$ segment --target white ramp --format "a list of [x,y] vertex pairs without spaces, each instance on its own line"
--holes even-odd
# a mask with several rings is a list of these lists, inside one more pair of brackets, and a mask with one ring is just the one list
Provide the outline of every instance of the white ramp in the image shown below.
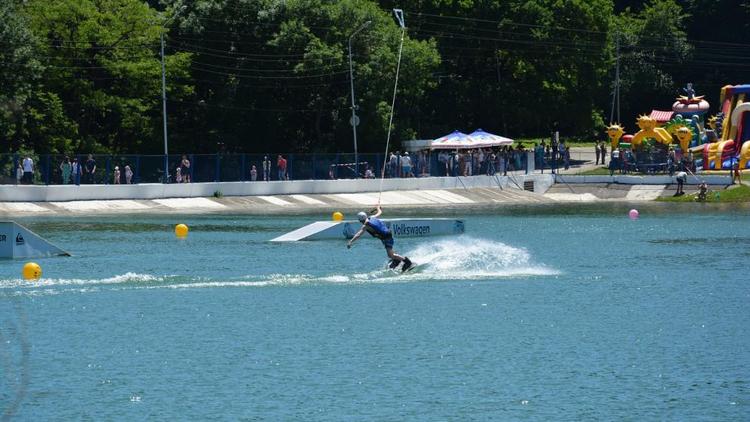
[[[317,236],[324,235],[332,235],[334,232],[326,233],[330,230],[334,229],[342,224],[341,222],[334,222],[318,221],[273,239],[270,241],[276,241],[280,242],[285,241],[290,241],[309,240],[313,239]],[[340,233],[338,237],[343,237],[343,233]]]
[[[409,218],[384,220],[383,221],[393,234],[394,238],[413,237],[422,237],[440,235],[456,235],[464,233],[465,229],[464,222],[461,220],[434,218],[415,219]],[[331,240],[338,239],[342,240],[352,238],[362,225],[357,221],[344,221],[340,222],[324,221],[318,221],[278,237],[270,240],[276,242],[310,240]]]
[[56,256],[70,256],[69,253],[55,246],[26,228],[14,222],[7,222],[0,222],[0,258],[32,258]]

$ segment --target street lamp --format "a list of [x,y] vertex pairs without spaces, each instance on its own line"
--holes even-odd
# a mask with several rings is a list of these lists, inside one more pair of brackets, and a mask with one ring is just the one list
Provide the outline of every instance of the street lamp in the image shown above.
[[359,165],[358,156],[357,133],[356,127],[359,123],[358,118],[356,115],[356,109],[354,93],[352,57],[352,40],[355,35],[371,24],[371,21],[366,21],[350,35],[348,42],[350,76],[351,98],[351,105],[352,115],[350,123],[351,123],[353,130],[353,136],[355,160],[355,165],[356,177],[359,178]]
[[162,23],[162,30],[160,33],[161,55],[162,89],[163,127],[164,153],[164,178],[163,183],[168,183],[169,174],[168,167],[168,143],[167,122],[166,99],[165,61],[164,56],[164,32],[166,25],[176,18],[187,6],[184,5],[176,11],[170,18]]

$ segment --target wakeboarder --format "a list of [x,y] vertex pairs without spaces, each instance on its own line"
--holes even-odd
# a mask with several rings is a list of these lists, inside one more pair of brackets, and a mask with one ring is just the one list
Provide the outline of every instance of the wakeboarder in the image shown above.
[[351,248],[353,243],[366,232],[375,237],[381,240],[386,250],[388,256],[391,260],[389,267],[393,269],[403,262],[401,270],[406,271],[412,266],[412,262],[407,258],[395,253],[393,249],[394,241],[392,233],[383,221],[379,219],[382,212],[382,208],[378,205],[376,209],[376,213],[368,217],[365,212],[358,212],[358,219],[362,226],[347,244],[347,248]]

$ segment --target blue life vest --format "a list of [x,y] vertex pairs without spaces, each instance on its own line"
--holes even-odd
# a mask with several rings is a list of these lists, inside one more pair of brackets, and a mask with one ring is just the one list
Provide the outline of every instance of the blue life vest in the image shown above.
[[379,219],[374,217],[370,217],[366,223],[366,230],[374,237],[382,239],[392,236],[384,222]]

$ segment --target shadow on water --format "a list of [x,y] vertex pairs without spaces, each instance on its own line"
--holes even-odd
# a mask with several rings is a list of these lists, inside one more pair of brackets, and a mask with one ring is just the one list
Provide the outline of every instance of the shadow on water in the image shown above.
[[39,233],[78,232],[82,233],[91,232],[98,233],[107,232],[130,233],[148,233],[169,232],[174,229],[174,225],[180,222],[189,222],[190,230],[198,232],[232,232],[245,233],[274,232],[279,230],[279,224],[271,219],[264,222],[258,222],[256,217],[251,221],[245,218],[234,218],[224,224],[217,222],[212,217],[211,222],[202,223],[199,218],[192,216],[185,216],[175,217],[163,222],[143,221],[133,220],[133,218],[120,216],[116,217],[107,216],[100,219],[72,220],[22,221],[22,224]]
[[712,246],[710,245],[723,246],[735,245],[742,246],[750,246],[750,239],[741,237],[708,237],[704,238],[692,238],[670,239],[660,239],[648,240],[648,243],[670,245],[682,245],[691,246],[695,245]]
[[458,218],[462,216],[477,215],[491,215],[521,217],[529,217],[548,216],[552,217],[563,216],[591,217],[618,216],[626,215],[629,210],[634,208],[639,210],[642,216],[707,215],[721,214],[750,216],[750,204],[680,203],[646,202],[621,202],[572,203],[518,204],[504,204],[500,205],[486,204],[475,205],[471,207],[461,206],[442,206],[438,208],[400,208],[396,207],[385,210],[399,216],[450,217]]

